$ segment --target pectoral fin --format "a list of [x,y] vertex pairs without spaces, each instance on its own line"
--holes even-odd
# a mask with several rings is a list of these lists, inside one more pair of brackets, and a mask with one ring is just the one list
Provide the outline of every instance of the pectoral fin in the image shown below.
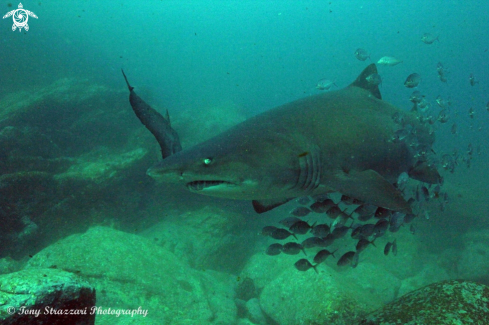
[[348,172],[350,173],[339,172],[331,183],[330,186],[334,188],[339,192],[343,194],[365,202],[374,205],[388,209],[405,213],[411,213],[411,208],[407,202],[403,197],[401,192],[379,174],[373,170],[368,170],[360,172]]
[[294,198],[285,198],[281,199],[267,200],[263,200],[257,201],[259,200],[253,200],[252,203],[253,207],[255,211],[256,212],[260,214],[271,210],[283,204],[284,204],[293,199]]
[[437,170],[433,167],[429,166],[427,162],[418,162],[414,167],[409,170],[408,174],[411,178],[424,182],[431,184],[436,184],[440,183],[442,179],[440,175]]

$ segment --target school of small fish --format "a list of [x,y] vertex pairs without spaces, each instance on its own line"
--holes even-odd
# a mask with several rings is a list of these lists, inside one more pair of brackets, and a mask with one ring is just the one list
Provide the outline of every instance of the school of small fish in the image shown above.
[[[407,174],[403,172],[395,185],[402,192],[413,210],[413,214],[403,214],[367,204],[337,193],[298,198],[296,207],[290,212],[290,216],[280,221],[281,227],[270,226],[263,228],[262,234],[278,240],[283,240],[288,242],[270,244],[265,253],[269,255],[287,254],[304,256],[295,263],[296,270],[307,271],[312,269],[319,274],[318,266],[322,263],[333,260],[338,267],[350,266],[355,268],[361,260],[361,253],[371,247],[384,246],[383,254],[397,256],[398,248],[397,239],[389,240],[395,233],[404,228],[414,235],[416,231],[415,220],[421,217],[429,219],[430,213],[427,206],[428,201],[433,208],[433,202],[437,200],[440,211],[444,211],[449,201],[448,193],[440,191],[443,183],[435,185],[428,185],[421,182],[417,185],[413,185]],[[416,134],[417,130],[411,125],[406,123],[402,113],[396,113],[392,118],[399,128],[393,132],[391,141],[395,142],[404,141],[415,151],[416,156],[453,174],[456,167],[464,163],[468,169],[475,154],[480,155],[482,150],[479,143],[476,148],[469,142],[466,150],[455,149],[451,152],[435,154],[432,150],[419,144]],[[408,88],[415,88],[408,99],[413,105],[411,112],[415,113],[420,121],[432,132],[444,125],[448,124],[451,135],[459,136],[460,132],[456,122],[449,123],[452,116],[460,113],[453,108],[451,99],[438,95],[432,102],[418,88],[422,80],[421,74],[412,73],[405,79],[404,86]],[[394,56],[383,56],[377,61],[378,65],[392,67],[404,62]],[[447,83],[450,70],[438,61],[436,70],[440,82]],[[366,49],[358,48],[354,51],[354,57],[361,62],[371,58],[371,54]],[[317,90],[328,90],[337,85],[329,79],[322,79],[317,84]],[[438,35],[424,33],[421,37],[422,42],[429,45],[440,41]],[[373,74],[365,78],[370,85],[377,86],[382,84],[382,77],[378,74]],[[474,128],[473,122],[477,117],[477,109],[471,107],[466,110],[470,125],[470,129]],[[476,87],[480,83],[471,72],[468,78],[470,87]],[[489,100],[484,108],[489,112]]]
[[[458,137],[461,133],[456,122],[451,122],[451,117],[460,114],[459,110],[455,108],[450,98],[443,97],[439,94],[432,102],[418,89],[422,80],[421,74],[416,73],[412,73],[405,79],[404,86],[407,88],[415,88],[409,98],[413,105],[412,110],[418,114],[420,120],[429,124],[433,133],[435,129],[434,123],[439,122],[441,125],[446,124],[450,125],[450,133]],[[452,173],[454,172],[456,166],[463,164],[469,167],[474,156],[473,151],[469,149],[461,153],[459,149],[454,149],[451,153],[440,153],[441,159],[436,160],[435,163]],[[476,126],[477,114],[478,109],[472,106],[467,109],[466,113],[469,119],[469,125],[470,129],[476,129],[480,131],[483,125]],[[437,62],[436,69],[439,80],[444,83],[448,82],[450,71],[442,62]],[[394,66],[403,62],[403,61],[392,56],[382,56],[376,64],[386,66]],[[408,126],[396,131],[393,137],[393,141],[400,141],[409,136],[411,132]],[[430,45],[436,42],[440,42],[439,35],[434,35],[430,33],[424,33],[420,38],[423,43]],[[362,48],[358,48],[354,53],[356,59],[363,61],[370,57],[370,53],[366,50]],[[366,78],[369,84],[374,85],[381,85],[382,79],[379,74],[374,74]],[[470,73],[468,77],[468,84],[472,87],[478,87],[479,81],[473,73]],[[477,144],[477,155],[480,155],[482,151],[481,144]],[[489,113],[489,100],[484,108]],[[472,148],[472,144],[468,143],[468,148]]]
[[[266,254],[272,256],[281,254],[294,255],[304,255],[294,265],[298,271],[307,271],[311,269],[318,273],[318,266],[328,260],[335,259],[335,264],[339,267],[351,266],[356,267],[360,260],[360,253],[372,246],[377,247],[380,240],[384,242],[383,254],[396,256],[398,251],[397,240],[387,241],[382,238],[388,233],[394,234],[404,227],[414,235],[415,231],[414,221],[421,213],[427,201],[438,199],[445,205],[448,201],[447,194],[441,192],[440,184],[429,188],[423,185],[413,188],[410,192],[405,189],[409,178],[406,173],[400,175],[396,186],[408,196],[412,196],[408,201],[416,212],[409,214],[405,214],[370,205],[338,193],[297,198],[298,206],[290,211],[290,216],[282,219],[279,223],[282,227],[267,226],[262,229],[262,235],[285,242],[270,244],[266,250]],[[354,242],[348,247],[350,241]]]
[[[281,227],[269,226],[262,228],[262,235],[278,240],[288,240],[284,243],[273,243],[266,250],[266,254],[272,256],[283,254],[294,255],[303,254],[303,258],[299,259],[294,265],[298,271],[307,271],[311,269],[318,273],[318,266],[329,259],[336,259],[335,264],[339,267],[351,266],[356,267],[360,260],[360,255],[363,251],[372,246],[377,247],[376,242],[383,241],[383,254],[397,256],[398,249],[397,238],[390,241],[382,240],[387,233],[394,234],[403,228],[408,229],[413,236],[416,232],[415,221],[418,216],[430,217],[425,208],[427,201],[438,200],[442,210],[449,201],[448,194],[441,191],[441,184],[433,185],[429,187],[421,184],[408,188],[409,176],[405,173],[401,173],[395,185],[406,197],[410,197],[408,202],[413,209],[413,213],[406,214],[367,204],[339,193],[302,197],[295,200],[299,205],[290,211],[290,216],[283,219],[279,222]],[[415,131],[411,127],[409,132],[398,141],[406,141],[415,142]],[[397,123],[403,124],[402,117],[397,115],[392,117]],[[429,159],[430,153],[419,151]],[[354,243],[348,248],[350,240]],[[340,250],[342,255],[336,254]],[[289,240],[294,237],[294,241]]]

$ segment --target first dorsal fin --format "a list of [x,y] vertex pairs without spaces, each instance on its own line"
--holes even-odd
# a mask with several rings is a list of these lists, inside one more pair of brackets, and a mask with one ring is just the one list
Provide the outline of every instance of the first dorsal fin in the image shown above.
[[381,96],[378,86],[379,85],[372,84],[367,81],[367,77],[373,74],[377,74],[377,70],[376,65],[372,63],[364,69],[360,75],[357,78],[350,86],[353,86],[362,88],[366,90],[367,90],[378,99],[382,99]]

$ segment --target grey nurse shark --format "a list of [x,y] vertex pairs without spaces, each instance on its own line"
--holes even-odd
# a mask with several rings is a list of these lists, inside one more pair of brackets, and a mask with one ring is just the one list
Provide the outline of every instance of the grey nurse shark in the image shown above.
[[369,84],[366,77],[377,72],[376,66],[371,64],[346,88],[300,99],[275,108],[255,116],[204,142],[169,156],[148,170],[149,175],[163,182],[180,184],[192,192],[216,197],[247,200],[252,200],[255,210],[259,213],[267,211],[296,197],[333,192],[338,192],[367,203],[393,210],[408,213],[411,209],[401,192],[393,185],[401,173],[406,172],[412,178],[430,183],[440,182],[438,171],[430,166],[424,157],[405,141],[395,141],[394,133],[402,127],[392,117],[402,115],[404,125],[410,124],[420,146],[430,149],[435,137],[412,113],[401,110],[382,100],[378,86]]

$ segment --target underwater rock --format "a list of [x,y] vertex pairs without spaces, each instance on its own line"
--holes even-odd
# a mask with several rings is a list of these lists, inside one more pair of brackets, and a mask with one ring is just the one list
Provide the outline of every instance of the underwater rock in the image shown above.
[[268,323],[266,317],[261,308],[260,304],[259,299],[255,298],[252,298],[246,302],[246,307],[248,319],[250,319],[253,323],[262,325],[266,325]]
[[237,104],[230,102],[213,105],[204,105],[201,103],[196,103],[194,107],[180,110],[180,115],[172,119],[172,124],[179,134],[182,142],[182,147],[185,149],[202,142],[224,131],[246,119],[241,108]]
[[51,174],[37,171],[30,171],[28,172],[19,172],[0,175],[0,193],[3,199],[4,198],[12,200],[17,197],[31,198],[43,190],[46,192],[46,188],[52,188],[56,185]]
[[[95,323],[95,314],[89,312],[95,304],[95,290],[88,283],[72,273],[50,268],[52,269],[28,269],[13,273],[0,275],[0,323],[5,324],[63,324],[74,324],[87,325]],[[81,311],[79,315],[59,315],[54,312],[65,310]],[[31,313],[40,312],[37,316]]]
[[[388,271],[381,263],[377,264],[370,263],[370,259],[362,260],[356,268],[347,267],[340,268],[336,266],[337,259],[332,257],[317,267],[319,274],[311,270],[300,272],[294,267],[294,263],[303,256],[281,254],[276,256],[270,256],[262,252],[254,255],[250,258],[240,274],[241,279],[248,278],[252,279],[258,293],[261,307],[265,314],[275,322],[279,324],[354,324],[369,312],[396,298],[401,282],[396,276]],[[385,258],[383,251],[372,248],[375,253]],[[265,241],[264,248],[270,243]],[[307,255],[313,255],[310,249]]]
[[[437,257],[436,260],[437,265],[443,269],[449,276],[449,278],[454,279],[460,278],[458,274],[458,264],[461,259],[462,252],[459,247],[455,248],[449,247],[441,252]],[[466,279],[469,280],[471,279]]]
[[370,314],[359,323],[369,325],[408,324],[431,324],[435,325],[450,324],[489,324],[489,287],[473,282],[457,280],[448,280],[432,284],[407,294],[397,300]]
[[146,230],[142,231],[140,235],[152,240],[188,262],[192,268],[208,268],[231,273],[241,269],[254,247],[250,245],[243,227],[246,221],[243,215],[210,205],[197,210],[191,210],[184,212],[174,212],[178,214],[168,216],[165,220]]
[[285,270],[289,268],[293,268],[294,263],[298,260],[298,256],[281,254],[280,256],[270,256],[262,252],[255,254],[248,259],[246,264],[240,274],[240,278],[244,279],[248,278],[252,279],[255,287],[258,293],[262,291],[264,287],[278,277]]
[[38,171],[52,171],[59,170],[66,166],[67,161],[55,158],[62,156],[62,152],[47,136],[43,135],[39,128],[35,128],[23,126],[6,126],[0,129],[0,157],[2,158],[3,164],[0,169],[0,173],[9,173],[17,171],[35,170]]
[[[213,321],[219,319],[221,324],[230,324],[236,321],[236,307],[233,300],[233,291],[229,276],[218,276],[213,272],[199,272],[192,269],[172,253],[150,240],[137,235],[126,233],[105,227],[93,227],[83,234],[76,234],[63,239],[42,250],[29,260],[26,268],[52,267],[76,273],[95,287],[97,291],[97,306],[120,309],[136,309],[140,306],[148,315],[120,316],[121,318],[142,323],[147,321],[146,317],[152,318],[156,324],[219,324]],[[96,317],[113,317],[100,315]]]
[[[0,227],[0,257],[11,256],[19,259],[70,233],[88,228],[91,223],[101,223],[109,218],[96,210],[100,207],[114,211],[115,218],[121,217],[121,210],[133,216],[139,207],[137,200],[144,196],[139,183],[144,182],[146,169],[157,160],[149,154],[153,149],[157,152],[157,144],[139,124],[127,102],[127,95],[123,88],[111,89],[90,81],[64,78],[43,87],[34,87],[4,96],[0,102],[0,215],[4,227]],[[127,199],[129,191],[131,200]],[[133,211],[128,207],[132,204]]]
[[139,148],[125,152],[112,152],[107,148],[99,148],[86,155],[80,156],[65,172],[56,174],[54,178],[59,184],[59,186],[64,187],[78,188],[80,185],[95,184],[99,185],[98,190],[102,186],[106,187],[112,185],[110,181],[124,174],[125,171],[136,168],[142,161],[146,162],[144,159],[148,153],[147,149]]
[[9,257],[5,257],[7,258],[1,258],[0,261],[0,275],[3,274],[11,273],[16,272],[22,269],[24,263],[19,261],[16,261]]
[[489,285],[489,275],[487,271],[489,268],[489,236],[488,229],[480,229],[482,230],[470,231],[463,236],[463,243],[465,247],[461,250],[459,258],[457,261],[457,277],[465,279],[484,283],[484,284]]
[[434,263],[429,263],[425,265],[423,270],[414,276],[403,280],[398,292],[397,296],[400,297],[407,293],[433,283],[441,281],[450,279],[450,277],[447,273],[445,269]]
[[[397,297],[397,292],[402,282],[394,275],[388,271],[382,263],[375,264],[363,261],[355,268],[348,267],[339,269],[336,265],[337,259],[332,258],[316,268],[319,272],[318,277],[332,276],[339,281],[337,285],[348,282],[347,287],[358,291],[359,296],[366,294],[370,297],[371,303],[376,306],[391,301]],[[298,274],[294,275],[293,281],[302,274],[294,268],[294,263],[302,257],[295,255],[289,255],[283,254],[276,256],[270,256],[263,253],[257,253],[250,258],[240,274],[241,279],[248,277],[252,279],[259,294],[264,288],[283,276],[283,272],[290,269],[295,270]],[[384,257],[383,252],[377,252]],[[305,273],[315,273],[311,270]]]
[[48,208],[54,202],[53,193],[55,190],[54,181],[52,177],[49,173],[33,171],[27,171],[0,175],[0,219],[1,223],[0,232],[0,256],[6,256],[8,251],[12,254],[19,253],[26,254],[23,251],[24,245],[38,234],[37,230],[38,226],[35,214]]
[[239,319],[237,324],[235,325],[258,325],[256,324],[250,320],[246,318],[242,318],[240,319]]
[[[275,263],[281,265],[283,271],[273,280],[266,285],[260,295],[260,304],[265,314],[281,325],[312,324],[353,324],[370,311],[381,306],[381,299],[378,295],[371,292],[368,288],[364,289],[350,278],[345,276],[343,272],[337,272],[333,269],[323,264],[318,267],[319,274],[312,271],[298,272],[290,262],[282,264],[275,255]],[[377,272],[372,276],[378,276]],[[357,270],[349,268],[353,271]]]
[[251,278],[247,277],[246,277],[237,283],[236,290],[236,298],[242,300],[247,301],[255,297],[256,297],[257,294],[254,282]]
[[359,292],[368,292],[375,295],[376,301],[383,303],[387,303],[392,301],[398,297],[398,292],[402,282],[395,276],[385,269],[382,264],[375,264],[368,262],[360,262],[356,268],[350,268],[340,273],[340,276],[344,277],[345,280],[355,284],[360,288],[361,288]]
[[[208,303],[208,307],[212,313],[212,319],[211,321],[213,325],[226,325],[235,323],[238,311],[234,299],[234,294],[233,285],[237,278],[228,274],[207,269],[207,270],[200,272],[194,272],[197,278],[199,278],[202,285],[203,291]],[[182,324],[196,324],[192,321]]]
[[123,89],[116,90],[85,80],[62,78],[42,88],[31,89],[6,95],[0,103],[0,130],[8,126],[13,126],[21,130],[26,129],[38,130],[38,138],[32,140],[37,141],[48,139],[50,144],[42,148],[32,147],[23,154],[36,156],[35,152],[42,150],[46,151],[50,148],[57,148],[51,153],[61,153],[67,156],[71,156],[90,151],[95,144],[102,144],[121,147],[125,145],[128,137],[133,131],[138,122],[134,117],[131,109],[121,111],[121,107],[127,106],[127,97]]
[[[368,261],[373,264],[383,268],[397,278],[403,280],[412,277],[421,272],[427,262],[427,258],[433,258],[427,252],[428,250],[425,243],[421,241],[419,236],[413,235],[406,229],[393,234],[389,233],[385,236],[376,240],[374,244],[378,247],[370,247],[362,252],[360,259],[359,267],[363,260]],[[397,243],[398,251],[397,257],[392,254],[385,256],[383,250],[387,242],[393,242],[395,239]]]
[[33,156],[11,155],[8,159],[7,163],[4,169],[5,173],[14,173],[18,171],[33,171],[44,172],[54,174],[62,172],[68,168],[76,162],[76,158],[64,157],[50,158],[46,159],[39,156]]

